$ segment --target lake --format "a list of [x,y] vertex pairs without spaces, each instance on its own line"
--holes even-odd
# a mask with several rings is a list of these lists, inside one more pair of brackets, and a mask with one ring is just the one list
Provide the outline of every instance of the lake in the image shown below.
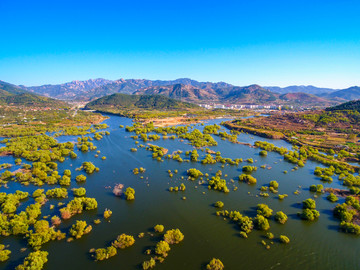
[[[135,140],[130,137],[133,133],[127,132],[118,125],[131,125],[133,120],[112,115],[104,123],[108,124],[110,135],[104,136],[102,140],[93,142],[101,152],[98,158],[95,157],[96,151],[85,153],[75,150],[79,157],[74,160],[66,158],[65,162],[59,164],[58,172],[62,173],[66,168],[72,171],[72,184],[69,189],[82,186],[86,188],[88,197],[94,197],[99,202],[97,211],[84,212],[62,223],[58,228],[67,232],[75,220],[85,220],[94,227],[91,233],[69,243],[64,240],[48,242],[42,249],[49,252],[48,261],[44,269],[141,269],[141,262],[150,259],[151,255],[145,255],[145,250],[155,247],[156,243],[161,239],[161,235],[154,233],[152,228],[157,224],[163,224],[166,229],[179,228],[185,236],[184,241],[176,245],[171,245],[171,251],[163,263],[157,263],[155,269],[204,269],[206,265],[213,257],[218,258],[224,263],[226,269],[324,269],[360,269],[359,251],[360,241],[358,237],[338,231],[339,221],[333,218],[332,211],[336,204],[329,202],[324,193],[315,199],[320,215],[319,220],[312,222],[304,221],[297,217],[297,212],[301,211],[301,201],[314,197],[314,193],[309,192],[309,186],[313,184],[322,184],[326,187],[342,188],[341,183],[335,178],[331,184],[321,182],[313,173],[316,166],[324,166],[308,160],[306,166],[291,172],[294,165],[285,161],[281,155],[270,151],[266,157],[261,157],[258,149],[221,140],[218,136],[213,136],[219,145],[209,149],[216,151],[220,151],[223,157],[236,158],[253,158],[258,170],[252,174],[258,180],[254,187],[238,181],[242,166],[248,163],[244,161],[237,166],[226,165],[223,169],[220,164],[203,165],[199,162],[180,163],[166,158],[162,163],[151,158],[152,152],[139,148],[137,152],[131,152],[130,148],[136,147]],[[224,202],[224,210],[236,210],[252,217],[256,215],[256,206],[260,203],[268,204],[274,212],[283,211],[289,218],[286,224],[281,225],[270,219],[270,230],[275,236],[273,245],[265,236],[267,233],[255,230],[250,233],[248,239],[241,238],[236,224],[215,215],[217,209],[212,205],[219,200]],[[136,239],[135,245],[124,250],[119,250],[116,256],[101,262],[96,262],[90,257],[89,249],[108,246],[121,233],[132,234]],[[221,170],[230,190],[228,194],[211,190],[195,181],[186,180],[186,171],[190,168],[196,168],[211,175]],[[12,269],[23,261],[29,250],[22,253],[18,250],[26,245],[26,241],[18,237],[4,237],[0,243],[10,246],[12,253],[8,262],[0,264],[3,269]],[[169,154],[177,150],[185,151],[195,149],[186,141],[161,139],[152,143],[169,149]],[[99,172],[88,176],[86,183],[77,185],[75,177],[83,172],[75,171],[85,161],[90,161],[100,168]],[[279,194],[289,194],[282,202],[272,193],[266,198],[258,196],[261,185],[268,185],[271,180],[276,180],[279,184]],[[111,189],[118,183],[134,188],[136,192],[134,201],[127,201],[123,198],[114,196]],[[238,137],[238,141],[253,144],[256,140],[266,141],[291,149],[291,145],[284,141],[276,141],[242,133]],[[58,214],[59,207],[50,210],[48,205],[73,199],[72,195],[66,200],[50,199],[42,209],[43,216]],[[18,189],[31,192],[38,188],[33,186],[25,187],[11,181],[8,189],[1,188],[2,192],[12,192]],[[168,192],[170,186],[180,186],[181,182],[186,185],[186,192]],[[106,207],[114,212],[109,221],[103,220],[102,215]],[[280,244],[278,238],[280,234],[288,236],[291,241],[288,245]],[[57,139],[61,142],[76,141],[76,136],[62,136]],[[145,167],[146,173],[133,175],[132,170],[137,167]],[[0,163],[14,163],[14,157],[0,157]],[[18,210],[24,210],[26,205],[34,202],[31,197],[20,206]],[[179,173],[170,178],[167,171],[176,169]],[[206,124],[219,123],[225,119],[208,120]],[[263,239],[272,247],[267,250],[261,243]],[[101,224],[95,226],[92,221],[98,218],[102,220]],[[136,236],[141,232],[145,232],[145,237],[140,239]],[[206,152],[198,151],[202,160]],[[270,170],[259,167],[266,164]],[[297,190],[301,191],[299,195],[292,194]],[[182,152],[181,158],[189,159]],[[55,188],[44,185],[43,189]],[[107,160],[101,160],[101,156],[106,156]],[[345,200],[340,198],[339,204]],[[195,127],[201,130],[201,125]],[[234,186],[239,188],[233,191]]]

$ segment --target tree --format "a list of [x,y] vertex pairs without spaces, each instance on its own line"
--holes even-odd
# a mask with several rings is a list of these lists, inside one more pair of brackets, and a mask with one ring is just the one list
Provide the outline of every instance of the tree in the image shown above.
[[29,253],[29,254],[24,260],[23,264],[19,265],[14,269],[19,270],[33,270],[31,269],[41,270],[46,262],[48,261],[47,256],[48,256],[48,252],[44,251],[37,251]]
[[111,246],[110,247],[104,248],[100,248],[95,250],[95,255],[94,257],[96,261],[99,261],[107,259],[116,255],[117,253],[117,249],[115,247]]
[[44,194],[44,189],[38,189],[34,191],[32,195],[33,198],[39,197]]
[[112,213],[113,212],[109,209],[105,209],[104,214],[103,215],[105,219],[107,219],[111,217]]
[[135,198],[135,190],[133,188],[129,187],[128,187],[125,192],[124,194],[126,198],[126,200],[134,200]]
[[317,210],[313,209],[305,208],[307,209],[302,209],[304,210],[300,213],[300,217],[305,220],[313,221],[314,220],[320,216],[320,214]]
[[257,214],[260,215],[264,216],[264,217],[268,218],[272,215],[273,211],[273,210],[268,207],[268,205],[264,204],[258,204],[257,207]]
[[47,189],[46,195],[47,197],[52,198],[66,198],[68,197],[68,193],[67,189],[63,188],[56,188],[48,190]]
[[331,202],[337,202],[339,200],[337,196],[333,193],[330,193],[327,197],[327,199]]
[[164,230],[164,226],[162,225],[158,224],[155,226],[154,227],[155,232],[157,232],[162,233]]
[[190,161],[196,162],[198,160],[199,156],[199,155],[196,149],[194,149],[191,153],[190,159],[192,160]]
[[5,249],[5,245],[0,244],[0,262],[3,262],[9,259],[11,252],[10,250]]
[[167,256],[169,251],[170,251],[170,247],[168,243],[165,241],[162,241],[158,242],[155,249],[155,253],[164,257],[166,257]]
[[317,185],[311,185],[309,189],[312,193],[313,192],[322,193],[324,187],[322,186],[324,185],[319,184]]
[[49,228],[49,222],[45,220],[39,220],[35,222],[34,227],[36,233],[44,233],[48,232]]
[[257,183],[257,179],[254,177],[250,175],[246,174],[243,174],[239,176],[239,181],[243,181],[249,184],[255,184]]
[[303,208],[306,209],[314,209],[316,208],[316,204],[315,200],[314,200],[310,198],[303,201]]
[[187,174],[192,177],[195,178],[197,178],[204,175],[203,174],[200,170],[198,170],[195,168],[191,168],[187,170]]
[[246,173],[250,173],[257,170],[257,167],[255,166],[246,165],[242,167],[242,171]]
[[274,234],[270,232],[269,231],[266,235],[266,237],[270,240],[272,240],[274,238]]
[[340,224],[341,231],[342,229],[344,232],[353,234],[360,235],[360,226],[356,224],[350,222],[342,221]]
[[69,232],[70,234],[71,235],[77,239],[81,238],[83,235],[88,233],[92,230],[92,226],[90,225],[88,226],[86,222],[87,221],[81,221],[77,220],[75,224],[73,224]]
[[254,220],[254,222],[258,230],[261,230],[265,231],[269,229],[270,227],[268,220],[263,216],[261,215],[257,215]]
[[151,260],[145,261],[144,261],[142,265],[143,269],[144,270],[146,270],[151,269],[155,267],[156,263],[155,259],[151,258],[149,259]]
[[209,181],[208,179],[208,188],[224,192],[224,193],[228,193],[229,191],[229,190],[226,184],[226,180],[225,179],[221,179],[220,176],[214,176],[216,177],[212,177]]
[[179,189],[181,191],[185,191],[186,189],[186,187],[182,182]]
[[124,249],[131,246],[135,243],[135,240],[133,236],[129,235],[127,235],[123,233],[124,234],[119,235],[116,240],[112,243],[112,247],[113,246],[117,248]]
[[270,181],[270,185],[269,183],[270,187],[272,187],[275,189],[278,189],[279,185],[277,181],[273,180],[274,181]]
[[281,224],[285,224],[288,218],[286,214],[281,211],[280,211],[276,213],[275,216],[275,220]]
[[65,170],[64,171],[64,175],[69,176],[67,177],[71,177],[71,171],[67,169]]
[[95,171],[97,171],[95,172],[99,171],[99,168],[95,167],[95,165],[91,162],[83,162],[81,167],[80,168],[84,170],[86,173],[91,174]]
[[78,182],[85,182],[86,180],[86,176],[84,175],[80,175],[76,176],[75,180]]
[[218,201],[213,205],[218,208],[222,208],[224,205],[225,204],[221,201]]
[[179,229],[172,229],[167,231],[164,236],[164,241],[165,241],[170,244],[177,244],[183,240],[184,239],[184,235],[182,233]]
[[59,180],[59,184],[63,186],[69,186],[71,183],[71,178],[65,175],[63,175],[63,177]]
[[286,244],[290,243],[290,239],[286,236],[284,235],[280,235],[280,242]]
[[224,266],[220,259],[213,258],[206,267],[207,270],[223,270],[224,268]]
[[259,152],[259,155],[262,156],[267,156],[268,152],[267,154],[267,151],[263,150]]
[[82,197],[86,195],[86,189],[82,187],[78,188],[73,188],[72,190],[75,197]]

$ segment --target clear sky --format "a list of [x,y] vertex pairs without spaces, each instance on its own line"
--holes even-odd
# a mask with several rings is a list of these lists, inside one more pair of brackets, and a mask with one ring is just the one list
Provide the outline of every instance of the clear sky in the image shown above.
[[128,78],[171,79],[186,77],[202,81],[224,81],[237,85],[247,85],[252,84],[285,86],[298,84],[337,88],[343,88],[360,84],[360,0],[288,0],[284,1],[270,0],[199,1],[177,0],[160,1],[156,0],[101,1],[51,0],[38,1],[0,0],[0,80],[29,86],[49,83],[53,84],[99,77],[110,79]]

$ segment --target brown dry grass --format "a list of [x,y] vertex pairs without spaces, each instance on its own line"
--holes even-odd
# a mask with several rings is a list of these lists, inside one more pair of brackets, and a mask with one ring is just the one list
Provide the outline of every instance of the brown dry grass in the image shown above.
[[170,118],[158,119],[149,119],[144,122],[145,123],[153,122],[154,126],[157,127],[161,127],[177,125],[184,124],[191,124],[198,123],[199,121],[199,120],[186,117],[168,117]]

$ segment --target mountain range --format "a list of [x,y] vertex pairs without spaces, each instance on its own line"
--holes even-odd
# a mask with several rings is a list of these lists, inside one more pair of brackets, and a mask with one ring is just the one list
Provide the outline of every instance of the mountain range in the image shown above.
[[112,81],[100,78],[83,81],[74,81],[62,84],[54,85],[30,86],[32,87],[19,86],[21,89],[45,96],[61,100],[90,101],[108,95],[116,93],[143,95],[151,95],[158,94],[188,102],[201,103],[216,102],[246,104],[278,104],[327,106],[356,99],[360,99],[360,87],[355,86],[347,89],[340,89],[320,88],[313,86],[289,86],[284,88],[271,86],[262,87],[256,84],[242,87],[222,82],[201,82],[186,78],[171,80],[122,79]]

